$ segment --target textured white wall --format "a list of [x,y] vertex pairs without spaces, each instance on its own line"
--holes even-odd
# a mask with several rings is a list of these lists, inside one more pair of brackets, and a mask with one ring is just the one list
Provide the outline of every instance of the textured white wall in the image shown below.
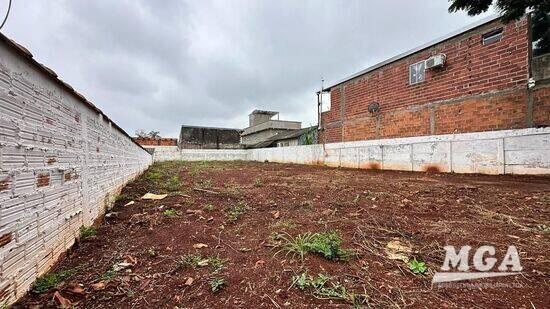
[[10,303],[25,293],[37,277],[47,271],[62,253],[74,243],[80,226],[89,225],[101,215],[126,183],[137,176],[151,164],[152,157],[95,110],[60,84],[54,77],[39,70],[37,65],[4,42],[0,41],[0,304],[6,301]]
[[336,143],[319,145],[280,147],[234,151],[220,150],[180,150],[176,147],[166,148],[155,152],[155,161],[178,160],[243,160],[322,165],[337,167],[415,171],[432,171],[466,173],[505,174],[550,174],[550,128],[526,129],[442,135]]

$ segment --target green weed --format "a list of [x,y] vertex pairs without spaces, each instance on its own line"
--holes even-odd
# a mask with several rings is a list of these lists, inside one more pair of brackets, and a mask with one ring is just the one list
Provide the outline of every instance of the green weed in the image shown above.
[[31,289],[32,293],[40,294],[48,291],[56,287],[58,284],[67,279],[76,273],[76,270],[64,270],[66,271],[55,272],[46,274],[38,278],[33,285]]
[[323,274],[318,274],[317,277],[310,276],[305,273],[291,277],[291,287],[296,287],[304,291],[310,291],[316,298],[323,299],[333,299],[345,301],[353,305],[354,307],[359,308],[364,305],[367,299],[367,295],[350,292],[342,285],[338,283],[329,283],[330,277]]
[[426,264],[422,261],[418,261],[415,257],[413,260],[409,261],[408,265],[410,270],[414,273],[417,274],[423,274],[426,272],[427,268]]
[[328,232],[318,233],[311,233],[309,232],[293,237],[287,234],[281,237],[283,241],[281,250],[294,255],[299,255],[302,260],[306,253],[314,253],[322,255],[325,258],[329,260],[345,260],[349,257],[350,251],[345,249],[341,248],[342,240],[338,233],[333,231]]
[[163,215],[169,217],[174,217],[179,215],[178,211],[174,210],[176,209],[167,209],[162,212]]
[[215,207],[213,207],[215,206],[211,204],[207,204],[203,206],[203,209],[207,211],[213,211]]
[[242,202],[238,202],[238,203],[234,205],[230,208],[227,211],[227,221],[231,223],[233,223],[237,221],[240,217],[240,216],[244,214],[248,209],[247,205]]
[[83,226],[81,226],[79,230],[80,239],[83,240],[84,240],[90,237],[96,236],[97,232],[97,231],[94,227],[90,226],[89,227]]
[[101,280],[103,280],[107,281],[112,279],[116,276],[117,272],[115,270],[111,269],[110,269],[106,271],[101,275]]
[[212,292],[216,292],[222,289],[226,284],[226,283],[225,279],[220,277],[221,278],[215,278],[211,279],[209,283],[211,287]]

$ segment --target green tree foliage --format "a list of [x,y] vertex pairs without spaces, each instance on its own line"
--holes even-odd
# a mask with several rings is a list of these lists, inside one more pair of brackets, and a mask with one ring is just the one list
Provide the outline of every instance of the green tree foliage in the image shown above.
[[466,11],[471,17],[487,11],[493,3],[500,13],[504,22],[508,22],[519,19],[527,12],[532,12],[532,30],[533,52],[534,56],[550,53],[550,0],[448,0],[452,3],[449,8],[449,12]]
[[451,4],[449,8],[449,12],[466,11],[471,16],[475,16],[487,11],[492,4],[494,3],[498,11],[501,13],[503,20],[507,22],[512,20],[516,20],[522,17],[528,10],[532,10],[536,12],[550,12],[550,0],[450,0]]

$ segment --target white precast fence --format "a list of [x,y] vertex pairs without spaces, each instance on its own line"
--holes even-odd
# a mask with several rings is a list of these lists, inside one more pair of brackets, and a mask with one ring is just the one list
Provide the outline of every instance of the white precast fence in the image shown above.
[[154,160],[185,160],[189,161],[206,160],[242,160],[321,165],[340,167],[413,171],[428,171],[466,173],[501,174],[550,174],[550,128],[532,128],[524,129],[428,136],[335,143],[323,145],[295,146],[244,150],[221,150],[179,149],[175,146],[169,150],[155,151]]
[[43,274],[56,262],[57,258],[73,244],[81,226],[90,225],[101,215],[127,182],[136,177],[152,163],[152,156],[132,141],[127,135],[82,97],[57,79],[54,73],[44,69],[25,52],[0,36],[0,82],[0,304],[11,303],[24,294],[39,275]]

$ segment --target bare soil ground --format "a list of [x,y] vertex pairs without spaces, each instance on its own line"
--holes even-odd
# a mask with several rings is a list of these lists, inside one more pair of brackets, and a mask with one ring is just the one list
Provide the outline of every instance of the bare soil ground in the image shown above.
[[[242,162],[168,162],[154,164],[142,177],[126,186],[114,207],[95,230],[83,230],[83,238],[32,291],[14,307],[57,307],[60,303],[83,308],[273,308],[393,307],[432,308],[544,308],[550,304],[550,178],[499,176],[438,174],[342,169],[312,166]],[[432,275],[443,265],[445,245],[469,246],[493,245],[497,247],[496,258],[501,259],[510,244],[518,248],[523,270],[522,275],[467,281],[473,286],[447,287],[431,284]],[[302,257],[284,250],[287,241],[308,232],[337,232],[343,242],[337,249],[347,250],[347,257],[328,259],[321,254],[307,253]],[[424,274],[415,274],[404,260],[389,259],[387,244],[398,244],[406,258],[424,262],[427,269]],[[163,200],[141,200],[141,196],[148,192],[169,194]]]

